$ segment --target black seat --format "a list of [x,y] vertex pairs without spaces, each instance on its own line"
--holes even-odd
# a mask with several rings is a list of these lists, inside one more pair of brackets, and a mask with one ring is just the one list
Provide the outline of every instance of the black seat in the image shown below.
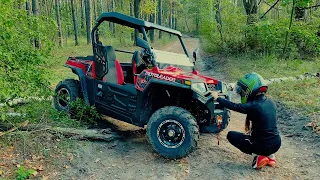
[[105,50],[106,54],[105,55],[105,59],[108,63],[108,72],[104,78],[104,82],[105,81],[112,83],[116,83],[122,85],[124,82],[124,76],[122,68],[120,63],[116,57],[115,52],[115,51],[112,46],[105,46]]

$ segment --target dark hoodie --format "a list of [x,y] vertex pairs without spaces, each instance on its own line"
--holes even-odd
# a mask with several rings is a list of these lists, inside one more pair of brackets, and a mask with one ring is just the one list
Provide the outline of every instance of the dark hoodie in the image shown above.
[[251,120],[252,124],[251,141],[254,144],[263,144],[267,147],[271,146],[281,141],[279,133],[277,129],[277,113],[276,106],[274,102],[263,95],[259,95],[252,101],[248,102],[244,104],[239,104],[231,102],[222,98],[218,98],[217,101],[223,106],[227,108],[247,115],[247,119]]

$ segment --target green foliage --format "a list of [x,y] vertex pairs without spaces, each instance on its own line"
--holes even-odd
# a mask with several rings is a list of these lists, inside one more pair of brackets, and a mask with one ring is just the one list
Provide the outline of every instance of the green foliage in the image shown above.
[[[26,11],[19,9],[13,7],[13,0],[8,0],[4,1],[1,1],[0,10],[1,14],[0,15],[0,100],[2,103],[5,99],[19,97],[25,97],[29,95],[47,95],[48,93],[45,87],[50,84],[46,81],[45,75],[46,71],[42,66],[49,54],[51,45],[49,38],[51,34],[47,29],[52,29],[53,25],[52,21],[42,16],[37,17],[35,16],[28,16]],[[33,45],[35,38],[41,43],[41,49],[34,48]]]
[[35,170],[31,169],[27,170],[27,168],[26,170],[24,166],[20,166],[16,172],[16,179],[19,180],[24,180],[29,178],[32,174],[36,172]]
[[93,106],[87,105],[84,101],[84,100],[77,98],[76,101],[72,102],[71,105],[70,113],[72,118],[77,120],[81,123],[87,125],[92,125],[96,124],[96,120],[100,119],[101,117],[101,115],[97,112],[95,107]]
[[[222,5],[223,9],[221,12],[222,26],[222,35],[223,37],[221,41],[219,32],[217,27],[218,27],[215,17],[216,10],[214,9],[210,10],[209,8],[207,11],[203,10],[202,15],[203,19],[201,25],[201,34],[206,41],[207,41],[206,45],[207,51],[214,52],[224,51],[225,52],[238,52],[244,49],[245,45],[244,39],[245,35],[245,31],[246,17],[243,13],[243,9],[235,6],[228,1],[222,1]],[[212,4],[205,4],[205,6],[212,6]]]
[[[290,18],[290,11],[292,4],[292,0],[288,1],[282,1],[282,8],[288,8],[287,11],[277,11],[274,9],[270,11],[266,18],[252,25],[246,25],[246,20],[247,18],[243,12],[244,7],[240,6],[236,6],[232,3],[228,1],[223,1],[221,5],[222,31],[222,39],[220,35],[216,18],[216,9],[209,8],[203,9],[201,13],[202,20],[201,27],[201,34],[205,43],[206,50],[210,52],[239,53],[247,53],[271,55],[273,54],[282,55],[284,47],[284,38],[288,29]],[[320,22],[319,13],[315,11],[314,13],[309,15],[305,21],[295,21],[289,31],[288,45],[285,57],[298,58],[313,58],[320,55],[320,37],[315,34],[319,31],[319,24]],[[296,0],[296,7],[308,7],[312,1],[308,0]],[[203,0],[198,4],[202,7],[209,7],[213,6],[212,1]],[[275,13],[280,13],[278,17],[269,17]]]

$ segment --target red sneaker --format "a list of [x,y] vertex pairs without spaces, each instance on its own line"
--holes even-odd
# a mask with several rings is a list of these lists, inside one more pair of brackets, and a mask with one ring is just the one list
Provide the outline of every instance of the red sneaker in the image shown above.
[[253,160],[252,166],[253,168],[258,170],[259,169],[260,169],[265,166],[269,163],[269,161],[268,157],[259,155],[257,156],[255,156]]
[[269,159],[269,163],[266,165],[273,167],[277,166],[276,165],[276,161],[275,156],[273,153],[271,156],[270,154],[267,158]]

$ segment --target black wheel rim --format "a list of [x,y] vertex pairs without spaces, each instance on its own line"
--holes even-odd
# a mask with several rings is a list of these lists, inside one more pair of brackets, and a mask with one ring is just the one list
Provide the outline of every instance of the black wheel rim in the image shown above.
[[162,145],[168,148],[176,148],[178,147],[184,142],[185,138],[185,131],[183,127],[178,121],[174,120],[164,120],[159,126],[157,131],[157,135],[158,139]]
[[57,100],[58,104],[61,108],[66,109],[68,106],[70,102],[70,96],[69,92],[66,88],[62,88],[58,90],[57,95]]

